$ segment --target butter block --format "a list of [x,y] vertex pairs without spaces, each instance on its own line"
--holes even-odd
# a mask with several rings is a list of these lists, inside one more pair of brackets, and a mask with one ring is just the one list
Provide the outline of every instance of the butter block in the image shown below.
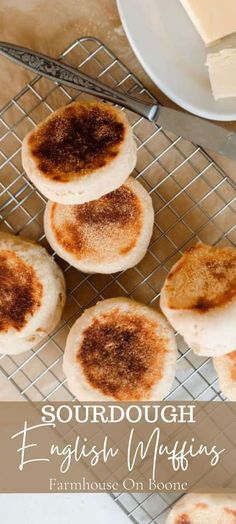
[[206,45],[208,45],[232,33],[236,32],[236,0],[180,0],[180,1],[203,40]]
[[230,48],[221,50],[217,53],[208,54],[207,59],[207,63],[212,91],[215,100],[218,100],[222,98],[235,97],[236,95],[236,48]]

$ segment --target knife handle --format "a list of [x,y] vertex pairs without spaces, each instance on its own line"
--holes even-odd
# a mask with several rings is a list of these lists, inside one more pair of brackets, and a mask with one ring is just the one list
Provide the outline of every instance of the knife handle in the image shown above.
[[110,87],[97,80],[92,78],[76,69],[59,61],[42,54],[14,44],[0,42],[0,53],[28,69],[49,79],[72,88],[78,89],[89,94],[99,97],[116,104],[121,105],[130,110],[141,115],[151,121],[155,121],[159,111],[158,101],[153,104],[149,104],[132,97]]

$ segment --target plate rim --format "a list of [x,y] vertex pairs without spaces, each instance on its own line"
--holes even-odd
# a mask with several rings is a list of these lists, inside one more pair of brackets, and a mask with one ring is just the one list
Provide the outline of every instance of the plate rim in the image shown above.
[[206,111],[203,109],[202,111],[197,108],[183,99],[179,97],[169,88],[167,84],[162,82],[159,77],[157,77],[155,73],[145,61],[135,40],[131,34],[123,9],[124,2],[128,0],[116,0],[117,7],[122,24],[126,35],[131,47],[144,70],[153,82],[169,99],[175,103],[180,107],[192,114],[205,119],[217,121],[228,122],[234,122],[236,119],[236,111],[233,113],[216,113],[212,111]]

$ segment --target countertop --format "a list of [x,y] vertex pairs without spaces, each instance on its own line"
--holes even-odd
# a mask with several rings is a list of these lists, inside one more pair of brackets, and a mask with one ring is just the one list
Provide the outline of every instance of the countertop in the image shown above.
[[[155,88],[142,69],[131,49],[123,30],[117,9],[115,0],[20,0],[0,0],[0,40],[11,42],[42,52],[55,58],[70,44],[80,36],[93,36],[98,38],[111,48],[114,53],[128,65],[130,69],[138,75],[140,79],[144,81],[147,87],[152,88],[164,102],[165,97]],[[1,82],[0,97],[0,107],[18,92],[25,84],[28,79],[32,78],[32,74],[17,67],[4,58],[0,57]]]
[[108,494],[75,494],[61,494],[14,494],[0,495],[1,513],[1,518],[4,523],[8,524],[12,524],[16,522],[19,524],[70,524],[74,523],[93,524],[111,524],[129,524],[130,521],[121,508],[112,499]]

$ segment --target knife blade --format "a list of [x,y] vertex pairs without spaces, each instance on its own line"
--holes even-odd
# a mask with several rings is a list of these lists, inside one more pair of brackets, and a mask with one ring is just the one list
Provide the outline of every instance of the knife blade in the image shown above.
[[191,114],[176,110],[167,107],[161,106],[158,114],[156,118],[156,123],[165,129],[170,131],[200,146],[205,149],[210,149],[222,155],[227,156],[235,160],[236,160],[236,133],[230,130],[228,130],[203,118],[197,117]]
[[168,130],[181,137],[200,146],[205,149],[210,149],[220,154],[236,160],[236,133],[202,118],[193,115],[188,113],[163,106],[162,107],[156,99],[152,104],[145,102],[112,88],[93,78],[81,72],[81,71],[62,62],[45,55],[17,45],[4,42],[0,42],[0,54],[9,58],[19,65],[60,84],[85,92],[112,102],[125,107],[137,113],[160,126],[164,129]]

